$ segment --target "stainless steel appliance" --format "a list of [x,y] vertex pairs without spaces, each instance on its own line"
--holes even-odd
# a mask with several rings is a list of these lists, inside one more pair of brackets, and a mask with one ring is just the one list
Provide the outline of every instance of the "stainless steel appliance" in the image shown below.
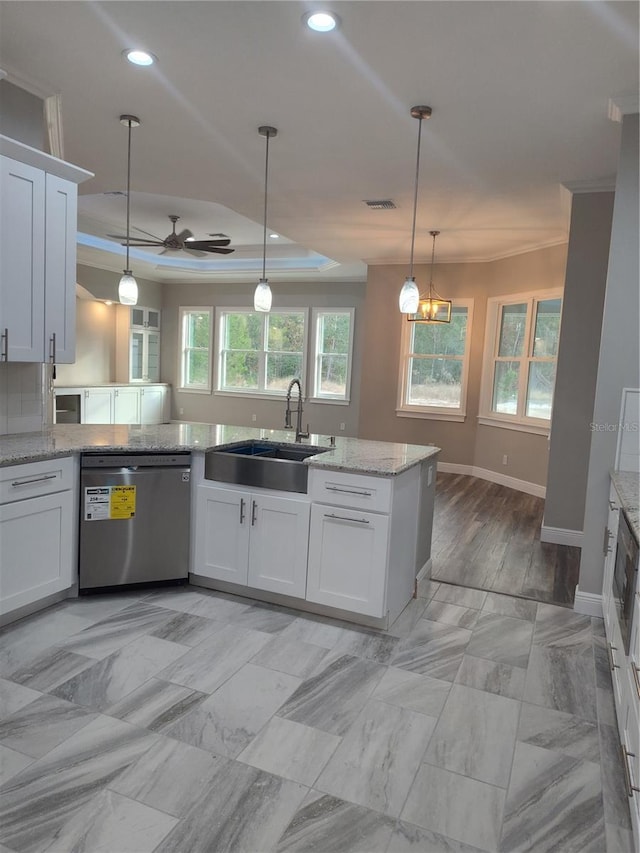
[[80,592],[88,592],[125,584],[137,584],[186,579],[188,575],[190,528],[190,454],[172,453],[85,454],[81,460],[79,579]]
[[638,583],[638,559],[639,547],[623,509],[620,514],[618,531],[616,555],[612,583],[614,600],[622,638],[624,644],[625,654],[629,654],[635,590]]

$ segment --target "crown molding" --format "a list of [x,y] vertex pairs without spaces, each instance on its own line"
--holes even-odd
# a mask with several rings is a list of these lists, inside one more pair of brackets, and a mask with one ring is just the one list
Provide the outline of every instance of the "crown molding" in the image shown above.
[[638,92],[626,93],[610,97],[608,103],[608,118],[612,121],[620,123],[624,115],[638,113],[640,110],[640,96]]
[[601,192],[615,192],[615,176],[598,179],[589,179],[565,182],[561,185],[573,194]]

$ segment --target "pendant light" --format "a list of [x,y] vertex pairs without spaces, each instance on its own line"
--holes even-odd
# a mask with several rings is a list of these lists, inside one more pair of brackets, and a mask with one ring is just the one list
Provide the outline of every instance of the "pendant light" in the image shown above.
[[438,322],[450,323],[451,319],[451,315],[452,301],[442,299],[435,290],[433,286],[433,273],[435,250],[435,244],[436,238],[441,232],[433,230],[429,232],[433,239],[430,272],[429,287],[428,296],[420,296],[418,308],[416,312],[407,315],[407,320],[411,322],[425,322],[429,323]]
[[254,294],[254,310],[265,313],[270,312],[272,301],[272,293],[266,275],[267,212],[268,167],[269,155],[269,142],[270,138],[275,137],[278,132],[276,128],[271,126],[259,126],[258,133],[266,138],[265,174],[264,189],[263,243],[263,252],[262,275],[256,287]]
[[423,104],[411,107],[410,115],[418,120],[418,137],[415,176],[413,212],[409,273],[400,292],[399,299],[399,307],[401,312],[410,315],[415,315],[419,308],[420,300],[420,294],[413,273],[417,207],[419,176],[421,141],[422,121],[432,115],[432,108]]
[[120,123],[128,127],[127,185],[126,226],[126,260],[125,269],[119,283],[118,289],[119,303],[126,305],[136,305],[138,300],[138,288],[137,283],[131,272],[129,260],[130,238],[130,215],[131,173],[131,134],[132,128],[140,126],[141,122],[136,116],[130,115],[120,115]]

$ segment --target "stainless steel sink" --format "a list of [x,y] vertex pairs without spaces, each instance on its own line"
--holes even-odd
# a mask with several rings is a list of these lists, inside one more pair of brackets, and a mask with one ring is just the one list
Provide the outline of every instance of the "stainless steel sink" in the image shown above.
[[303,461],[309,457],[331,449],[305,445],[282,444],[271,442],[253,440],[219,450],[211,450],[205,453],[205,479],[278,490],[303,493],[307,493],[308,467]]

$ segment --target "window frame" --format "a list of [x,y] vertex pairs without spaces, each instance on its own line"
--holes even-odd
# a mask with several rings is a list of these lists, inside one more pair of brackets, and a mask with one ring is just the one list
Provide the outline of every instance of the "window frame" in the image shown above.
[[417,323],[408,321],[403,314],[401,321],[403,324],[401,333],[398,396],[396,412],[397,417],[408,417],[459,422],[463,422],[466,418],[466,414],[473,320],[474,298],[454,298],[452,302],[452,316],[454,308],[467,308],[467,326],[465,344],[465,350],[462,356],[444,356],[453,360],[462,361],[460,403],[459,407],[420,406],[408,403],[406,399],[409,382],[410,359],[414,356],[409,348],[413,337],[413,330]]
[[[313,307],[311,311],[310,333],[309,337],[310,369],[309,386],[311,390],[308,399],[313,402],[322,404],[347,405],[351,403],[351,383],[353,359],[353,350],[355,315],[355,307],[332,308],[328,307],[318,308]],[[319,395],[318,390],[320,371],[320,360],[321,354],[318,349],[319,341],[318,329],[320,320],[323,316],[342,315],[349,315],[349,340],[346,354],[347,364],[344,395]]]
[[[267,340],[267,327],[269,319],[275,315],[288,314],[302,314],[304,323],[303,334],[301,375],[300,379],[303,384],[307,373],[307,364],[309,313],[308,308],[294,307],[284,307],[268,312],[258,312],[250,307],[230,307],[225,306],[216,308],[216,321],[217,341],[215,347],[215,395],[265,399],[282,398],[286,396],[286,390],[270,391],[264,387],[266,383],[266,357],[269,351],[264,347]],[[248,314],[255,315],[262,320],[261,339],[262,350],[255,350],[258,356],[258,389],[221,387],[223,370],[222,365],[223,358],[224,328],[225,316],[234,314]]]
[[[554,359],[533,356],[533,349],[538,303],[556,299],[561,300],[560,323],[561,327],[564,304],[564,292],[562,288],[552,288],[545,290],[531,291],[504,295],[488,298],[480,399],[480,409],[477,421],[482,424],[545,435],[549,435],[553,413],[553,396],[550,419],[538,418],[526,415],[527,390],[529,385],[530,365],[534,363],[554,361],[557,367],[559,348]],[[516,304],[526,304],[527,308],[525,327],[525,346],[522,356],[502,357],[498,356],[502,311],[503,307]],[[495,365],[502,361],[520,361],[516,415],[492,410],[495,375]]]
[[[213,340],[213,308],[209,306],[179,306],[179,329],[178,369],[179,385],[176,390],[187,393],[210,394],[212,389],[212,362]],[[186,366],[185,355],[186,351],[201,351],[205,348],[185,347],[185,320],[188,314],[208,314],[209,324],[209,345],[206,349],[208,354],[207,361],[207,382],[201,385],[185,385]]]

